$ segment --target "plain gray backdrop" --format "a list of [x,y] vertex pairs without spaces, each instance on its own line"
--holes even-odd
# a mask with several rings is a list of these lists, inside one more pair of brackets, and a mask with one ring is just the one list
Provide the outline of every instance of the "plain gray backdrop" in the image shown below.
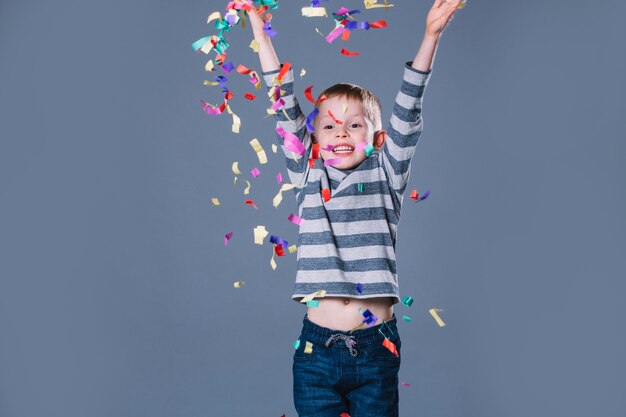
[[[291,191],[277,210],[270,203],[278,188],[274,175],[286,172],[281,156],[270,151],[275,138],[264,87],[252,103],[242,96],[253,87],[242,75],[231,73],[229,84],[236,96],[230,104],[243,121],[240,135],[230,133],[231,117],[203,114],[199,99],[220,102],[220,89],[202,85],[212,75],[204,72],[207,55],[194,53],[190,43],[216,32],[205,20],[211,11],[224,10],[227,1],[0,1],[0,417],[106,417],[295,416],[291,393],[291,357],[305,309],[290,299],[295,273],[295,254],[279,258],[276,272],[269,267],[271,245],[253,245],[252,228],[259,224],[295,244],[297,229],[286,217],[297,209]],[[431,417],[623,417],[626,413],[625,256],[626,94],[626,4],[621,1],[468,1],[442,35],[424,102],[424,130],[413,161],[409,189],[432,190],[429,199],[416,203],[405,196],[397,250],[401,294],[415,298],[412,307],[398,306],[395,314],[411,316],[412,323],[399,322],[403,342],[401,374],[401,415]],[[305,0],[282,0],[274,13],[275,45],[281,59],[308,73],[295,86],[305,113],[312,110],[302,91],[312,83],[316,94],[332,83],[348,81],[366,86],[380,97],[386,121],[406,63],[416,55],[430,2],[397,0],[391,10],[364,10],[361,0],[327,1],[329,12],[343,6],[363,9],[357,20],[388,20],[387,29],[354,32],[349,42],[326,43],[314,29],[329,33],[332,19],[300,17]],[[251,30],[238,26],[228,34],[230,61],[259,70],[258,59],[249,48]],[[264,147],[271,162],[261,166],[248,142],[256,136]],[[439,307],[446,326],[440,329],[427,311]],[[231,162],[238,161],[243,172],[234,188]],[[362,52],[360,57],[342,57],[340,47]],[[243,179],[252,181],[251,195],[243,196]],[[243,204],[249,196],[258,204],[258,210]],[[231,231],[235,234],[226,248],[222,237]],[[256,180],[249,173],[256,165],[262,172]],[[213,207],[210,198],[218,197],[223,205]],[[233,289],[233,282],[244,280],[244,288]]]

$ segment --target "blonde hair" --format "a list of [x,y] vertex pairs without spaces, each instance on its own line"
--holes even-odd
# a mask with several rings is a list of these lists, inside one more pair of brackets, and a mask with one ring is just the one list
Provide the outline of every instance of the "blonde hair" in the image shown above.
[[382,111],[380,102],[376,96],[370,91],[355,84],[347,83],[338,83],[324,90],[320,95],[317,101],[316,108],[318,107],[321,98],[325,96],[326,98],[341,97],[345,97],[349,100],[359,101],[362,104],[366,118],[371,122],[373,130],[369,136],[373,136],[374,132],[378,131],[382,129],[381,112]]

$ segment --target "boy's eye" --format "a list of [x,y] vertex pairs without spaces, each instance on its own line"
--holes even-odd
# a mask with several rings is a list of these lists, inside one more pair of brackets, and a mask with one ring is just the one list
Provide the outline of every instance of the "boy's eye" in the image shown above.
[[352,128],[360,128],[361,126],[361,124],[357,123],[353,123],[349,126]]
[[325,129],[331,129],[334,127],[331,125],[326,125],[322,128]]

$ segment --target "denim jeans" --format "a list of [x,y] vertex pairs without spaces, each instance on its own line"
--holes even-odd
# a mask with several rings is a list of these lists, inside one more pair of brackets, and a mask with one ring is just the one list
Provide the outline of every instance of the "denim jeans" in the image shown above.
[[[294,353],[293,371],[294,387],[294,403],[299,417],[338,417],[342,413],[347,413],[352,417],[398,417],[398,373],[400,365],[400,350],[401,344],[396,325],[395,314],[392,319],[382,324],[350,332],[332,330],[317,325],[304,317],[299,346]],[[383,345],[384,335],[397,346],[398,357]],[[311,352],[305,353],[309,341]]]

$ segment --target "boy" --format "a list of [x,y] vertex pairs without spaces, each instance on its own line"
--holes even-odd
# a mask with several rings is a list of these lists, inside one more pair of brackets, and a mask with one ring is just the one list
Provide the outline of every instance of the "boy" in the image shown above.
[[[394,106],[389,129],[382,131],[379,101],[370,91],[351,84],[338,84],[322,92],[316,106],[318,112],[312,124],[313,132],[308,132],[305,118],[294,95],[292,70],[283,71],[270,39],[263,30],[264,23],[272,19],[267,12],[263,17],[254,6],[249,15],[254,36],[259,45],[259,56],[264,78],[271,91],[283,90],[284,109],[288,119],[280,108],[276,113],[279,141],[287,158],[287,166],[291,182],[298,186],[296,193],[300,217],[304,219],[299,231],[297,273],[293,299],[299,301],[307,295],[324,290],[317,307],[308,307],[293,365],[295,407],[300,417],[337,417],[344,412],[353,417],[398,416],[398,376],[401,344],[392,307],[400,301],[396,274],[395,251],[396,234],[403,194],[407,186],[411,158],[422,130],[421,101],[429,76],[439,38],[461,0],[435,0],[428,14],[425,34],[415,60],[405,65],[404,78]],[[304,147],[304,153],[297,157],[284,139],[295,134]]]

